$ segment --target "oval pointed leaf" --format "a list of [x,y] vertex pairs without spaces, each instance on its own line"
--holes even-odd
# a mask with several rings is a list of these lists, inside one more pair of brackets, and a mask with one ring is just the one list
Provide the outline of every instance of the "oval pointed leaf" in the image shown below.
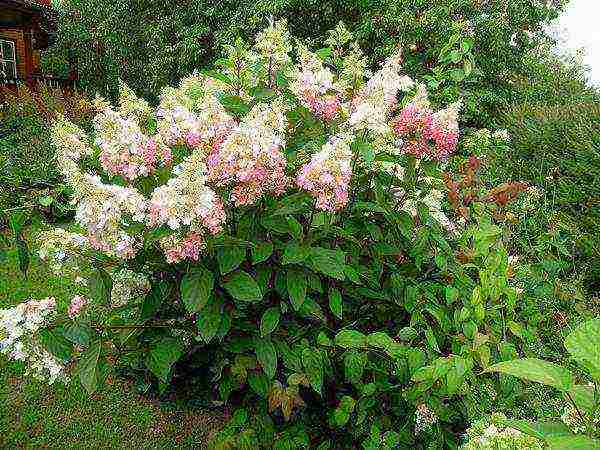
[[334,288],[330,291],[329,296],[329,304],[331,311],[337,318],[341,320],[342,318],[343,307],[342,296],[339,290]]
[[255,245],[252,249],[252,260],[253,264],[257,264],[263,262],[269,258],[273,252],[273,244],[270,242],[260,242]]
[[526,358],[498,363],[487,368],[484,372],[499,372],[515,376],[524,379],[540,383],[557,388],[562,391],[569,391],[573,385],[572,375],[568,370],[556,364],[542,360],[533,358]]
[[299,310],[305,301],[307,289],[307,277],[305,272],[299,269],[292,268],[287,271],[286,280],[287,288],[292,305],[295,310]]
[[82,355],[77,365],[77,370],[81,384],[90,395],[96,390],[99,376],[98,371],[98,362],[101,350],[101,341],[95,341],[90,346]]
[[335,337],[335,344],[339,346],[347,349],[356,348],[362,348],[366,347],[367,343],[367,337],[363,334],[357,331],[353,330],[341,330]]
[[238,300],[252,302],[259,302],[262,298],[262,293],[260,288],[254,279],[248,274],[242,271],[239,271],[232,274],[223,285],[226,291],[233,297]]
[[263,369],[266,375],[272,380],[275,376],[277,368],[277,352],[275,347],[272,342],[268,339],[257,339],[255,345],[255,349],[257,358]]
[[324,374],[323,361],[321,355],[316,351],[309,348],[304,348],[302,352],[302,362],[307,376],[312,387],[317,393],[321,394]]
[[276,329],[280,319],[280,311],[279,307],[272,307],[267,309],[261,318],[260,329],[261,336],[264,337],[272,332]]
[[243,246],[229,244],[225,246],[218,248],[216,253],[220,271],[223,275],[228,273],[239,267],[244,260],[246,255],[246,248]]
[[203,268],[199,268],[188,274],[187,274],[182,278],[180,290],[181,294],[181,298],[186,308],[189,313],[195,313],[203,309],[209,301],[214,285],[214,278],[211,272]]
[[184,349],[183,345],[179,340],[172,337],[165,337],[152,347],[146,359],[146,364],[152,373],[163,382],[167,382],[172,366],[182,355]]
[[568,335],[564,343],[565,347],[572,357],[582,365],[587,368],[594,379],[600,380],[600,317],[585,322]]

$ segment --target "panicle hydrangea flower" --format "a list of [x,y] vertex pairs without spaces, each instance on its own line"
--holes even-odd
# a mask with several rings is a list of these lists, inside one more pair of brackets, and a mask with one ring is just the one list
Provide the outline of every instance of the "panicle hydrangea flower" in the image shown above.
[[193,75],[184,79],[178,88],[165,88],[160,97],[160,102],[157,112],[158,124],[157,124],[159,140],[167,145],[185,144],[191,148],[196,148],[203,144],[211,145],[231,129],[235,124],[234,120],[225,110],[216,95],[221,92],[223,88],[218,80],[198,75]]
[[50,297],[38,301],[32,299],[7,309],[0,310],[0,352],[15,360],[25,362],[27,369],[27,373],[38,379],[47,380],[50,385],[58,379],[67,380],[63,364],[55,357],[42,347],[37,338],[36,332],[48,325],[55,313],[56,303],[54,299]]
[[323,146],[320,151],[313,155],[310,162],[301,168],[297,177],[296,182],[299,187],[309,192],[316,200],[315,206],[319,209],[334,212],[343,208],[348,203],[348,188],[352,174],[351,160],[353,155],[350,146],[354,139],[353,135],[349,133],[332,136]]
[[459,135],[458,114],[460,107],[460,102],[455,103],[443,110],[434,113],[431,108],[426,89],[424,85],[419,85],[414,99],[403,108],[398,116],[392,123],[395,134],[399,137],[401,145],[407,153],[412,154],[418,157],[427,156],[440,160],[444,160],[456,150]]
[[281,150],[284,145],[282,135],[287,125],[284,105],[275,102],[271,104],[258,103],[244,119],[224,140],[220,145],[216,145],[207,159],[208,175],[209,180],[219,186],[225,186],[233,184],[231,199],[235,206],[241,206],[253,204],[266,192],[279,196],[284,192],[288,184],[288,178],[285,173],[287,163],[284,155]]
[[147,200],[135,188],[104,184],[98,176],[87,174],[83,176],[82,182],[75,186],[74,200],[77,205],[75,220],[87,230],[90,247],[105,252],[109,255],[125,259],[134,257],[139,242],[123,230],[123,226],[127,226],[129,219],[135,222],[142,223],[146,219]]
[[370,78],[350,104],[350,116],[347,123],[355,130],[369,130],[379,134],[387,134],[390,130],[387,122],[388,114],[396,107],[398,91],[408,91],[415,83],[407,76],[400,76],[401,55],[398,53],[391,56],[375,74]]
[[283,68],[290,63],[289,53],[291,50],[290,36],[287,27],[287,21],[284,19],[276,21],[270,21],[269,26],[257,35],[255,41],[254,50],[256,53],[256,58],[262,61],[270,75],[274,74],[279,70]]
[[343,21],[340,21],[336,27],[332,30],[328,30],[329,37],[325,40],[325,44],[330,47],[342,47],[353,39],[352,33],[348,30]]
[[415,414],[415,434],[419,434],[430,429],[438,420],[436,413],[432,410],[425,404],[421,404],[417,406]]
[[159,161],[164,165],[170,163],[171,158],[170,149],[157,144],[156,140],[145,135],[134,118],[127,118],[107,107],[93,119],[96,133],[96,144],[101,148],[100,161],[103,168],[109,175],[120,175],[129,180],[133,180],[141,176],[148,176],[153,172]]
[[124,268],[113,273],[112,276],[113,283],[111,293],[111,305],[116,308],[124,306],[130,301],[136,298],[142,298],[151,288],[150,282],[145,275],[134,272],[131,270]]
[[86,236],[76,233],[69,232],[61,228],[56,228],[49,231],[40,232],[37,239],[40,243],[38,254],[41,260],[50,264],[50,267],[54,273],[63,275],[67,272],[74,274],[79,272],[79,263],[82,257],[92,249]]
[[[535,450],[541,450],[546,447],[543,442],[536,438],[525,434],[513,428],[503,426],[498,423],[494,424],[485,419],[481,419],[476,422],[468,429],[466,434],[467,442],[461,448],[461,450],[489,450],[512,449]],[[492,415],[492,422],[499,420],[505,419],[505,415],[497,414]]]
[[166,260],[169,264],[177,263],[186,259],[197,261],[202,251],[205,249],[206,245],[202,234],[195,232],[191,232],[182,236],[175,234],[167,236],[161,239],[159,243],[165,254]]
[[52,144],[56,152],[57,162],[59,169],[69,182],[72,176],[79,174],[79,170],[76,163],[83,157],[93,155],[93,150],[87,142],[87,136],[82,130],[63,116],[59,115],[56,120],[52,128],[51,139]]
[[146,119],[151,116],[152,110],[148,103],[144,100],[138,97],[123,81],[119,80],[119,113],[124,117],[133,118],[137,121],[141,121]]
[[177,230],[184,226],[190,226],[192,230],[199,231],[204,228],[213,234],[219,233],[225,220],[225,214],[223,204],[215,192],[206,185],[207,178],[203,152],[196,150],[174,169],[175,177],[171,178],[165,185],[155,188],[148,209],[148,225],[154,227],[166,224],[173,230]]
[[78,295],[73,297],[68,308],[68,315],[70,319],[75,319],[81,312],[83,308],[88,304],[88,300],[84,297]]
[[344,86],[344,90],[352,89],[358,87],[363,83],[365,76],[367,76],[371,73],[367,70],[368,64],[368,60],[360,48],[357,43],[353,42],[349,50],[342,56],[342,69],[339,76],[339,83]]
[[339,88],[334,81],[334,76],[330,69],[323,66],[322,61],[313,53],[309,51],[305,46],[298,45],[299,57],[299,61],[298,68],[292,74],[293,81],[290,85],[290,89],[298,98],[303,106],[307,108],[315,115],[325,120],[330,121],[334,119],[340,110],[341,104]]
[[458,116],[461,105],[461,102],[456,102],[444,109],[433,114],[429,131],[428,137],[433,143],[435,147],[435,157],[439,160],[444,160],[455,151],[458,143],[459,133]]

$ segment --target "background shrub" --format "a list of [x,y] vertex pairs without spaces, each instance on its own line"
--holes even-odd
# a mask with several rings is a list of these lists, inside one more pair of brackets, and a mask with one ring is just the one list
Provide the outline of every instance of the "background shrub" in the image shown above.
[[560,12],[566,1],[540,2],[532,0],[523,0],[484,2],[475,0],[397,1],[370,0],[366,1],[347,0],[203,1],[173,1],[157,2],[124,0],[105,2],[85,0],[71,3],[63,2],[60,11],[60,30],[58,44],[51,54],[68,53],[77,63],[82,87],[107,93],[116,99],[119,76],[137,92],[154,100],[160,89],[199,68],[205,67],[221,55],[219,49],[223,43],[230,43],[239,35],[247,40],[263,27],[270,16],[287,19],[291,33],[301,39],[321,43],[340,20],[351,30],[373,64],[394,52],[401,45],[405,50],[405,69],[410,76],[439,78],[441,72],[434,74],[432,70],[440,66],[439,55],[456,33],[469,38],[474,58],[461,59],[461,41],[455,41],[449,50],[450,65],[448,75],[462,82],[465,70],[477,69],[472,78],[460,85],[445,82],[447,102],[464,95],[466,106],[462,120],[480,125],[489,123],[491,113],[509,94],[509,80],[524,73],[523,59],[545,36],[541,27]]
[[0,217],[4,211],[25,206],[29,209],[32,205],[53,216],[63,216],[71,211],[64,202],[66,191],[60,185],[61,177],[56,167],[54,150],[50,142],[50,125],[56,114],[63,114],[85,128],[89,128],[92,111],[91,104],[81,92],[66,92],[41,86],[37,92],[21,86],[16,93],[5,89],[0,95],[0,124],[0,197]]
[[513,180],[526,180],[540,190],[541,197],[521,213],[516,230],[515,251],[537,262],[549,258],[562,261],[562,274],[576,274],[591,290],[597,292],[600,287],[600,127],[600,94],[585,84],[581,65],[567,64],[548,54],[532,57],[529,62],[531,77],[517,80],[511,95],[512,99],[501,111],[496,120],[497,125],[508,129],[512,141],[510,147],[489,155],[488,174],[492,183]]

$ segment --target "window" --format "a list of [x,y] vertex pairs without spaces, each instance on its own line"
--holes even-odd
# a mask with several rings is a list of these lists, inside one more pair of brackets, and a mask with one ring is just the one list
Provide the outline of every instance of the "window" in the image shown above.
[[16,69],[16,58],[15,45],[14,41],[2,39],[0,39],[0,78],[16,78],[17,74]]

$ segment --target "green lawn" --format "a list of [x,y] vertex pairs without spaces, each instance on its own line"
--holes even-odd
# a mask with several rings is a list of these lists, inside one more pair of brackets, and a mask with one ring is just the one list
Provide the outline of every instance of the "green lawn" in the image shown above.
[[[76,379],[67,386],[57,384],[51,387],[25,377],[23,364],[12,362],[0,354],[0,449],[25,448],[30,449],[47,448],[52,449],[115,448],[149,449],[154,448],[205,448],[210,436],[220,425],[222,417],[212,412],[186,408],[172,403],[161,403],[139,396],[126,380],[110,379],[107,387],[90,398],[82,389]],[[0,263],[0,309],[30,298],[54,297],[60,302],[68,302],[75,289],[69,280],[51,275],[34,254],[27,280],[18,271],[16,252],[10,251],[7,261]]]

